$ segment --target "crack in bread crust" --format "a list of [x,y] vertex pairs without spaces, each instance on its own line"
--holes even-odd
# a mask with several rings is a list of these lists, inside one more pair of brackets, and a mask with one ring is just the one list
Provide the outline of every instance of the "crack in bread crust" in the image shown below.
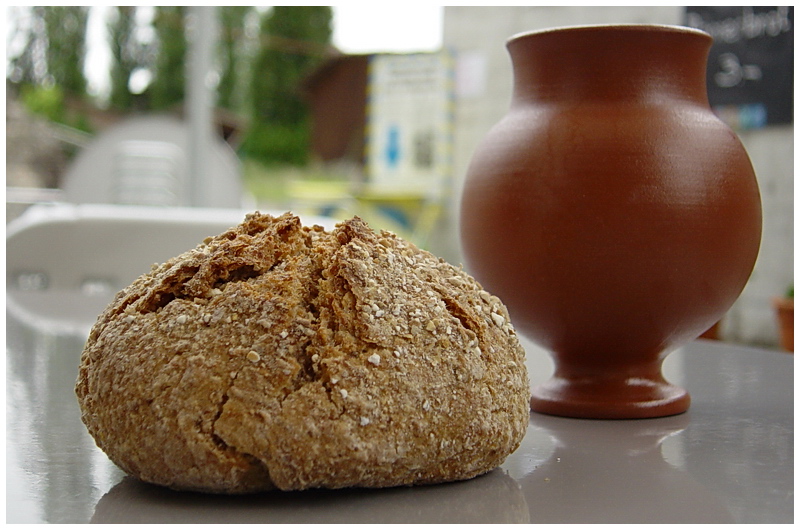
[[83,352],[76,390],[86,426],[99,445],[123,470],[148,481],[179,489],[235,493],[272,489],[374,487],[432,483],[470,478],[495,468],[519,445],[528,423],[528,383],[523,352],[504,306],[465,273],[388,232],[374,233],[358,217],[341,223],[331,232],[305,227],[291,214],[274,217],[255,213],[239,225],[158,266],[123,290],[99,317]]

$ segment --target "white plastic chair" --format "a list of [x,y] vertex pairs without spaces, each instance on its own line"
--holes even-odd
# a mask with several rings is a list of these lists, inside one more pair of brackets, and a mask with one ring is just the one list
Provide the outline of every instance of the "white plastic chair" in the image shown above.
[[[6,259],[7,311],[30,325],[50,332],[87,333],[99,314],[117,292],[148,271],[153,263],[160,263],[196,246],[209,236],[216,235],[242,222],[247,212],[241,209],[205,208],[170,208],[146,206],[53,203],[32,206],[6,226]],[[332,228],[335,222],[329,218],[303,217],[303,222]]]

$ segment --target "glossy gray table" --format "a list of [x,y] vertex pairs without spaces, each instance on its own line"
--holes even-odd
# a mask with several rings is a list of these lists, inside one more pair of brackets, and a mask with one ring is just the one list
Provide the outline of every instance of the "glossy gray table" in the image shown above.
[[[124,475],[97,449],[81,423],[73,390],[83,335],[56,335],[7,311],[7,471],[7,522],[330,522],[560,522],[729,522],[778,523],[793,522],[793,356],[782,353],[699,340],[671,354],[664,365],[667,378],[688,388],[694,400],[688,414],[659,419],[628,421],[575,420],[532,414],[528,432],[520,448],[499,468],[472,481],[428,487],[275,493],[235,497],[179,493],[140,482]],[[552,365],[545,353],[525,342],[532,384],[548,378]]]

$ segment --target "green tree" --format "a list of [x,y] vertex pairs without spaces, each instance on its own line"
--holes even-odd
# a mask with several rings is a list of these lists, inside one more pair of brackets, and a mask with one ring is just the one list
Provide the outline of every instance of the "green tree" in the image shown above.
[[219,53],[221,74],[218,89],[218,96],[217,103],[220,107],[235,110],[241,107],[240,76],[244,50],[242,46],[245,20],[252,8],[245,6],[225,6],[217,8],[220,22]]
[[[34,7],[27,10],[22,6],[11,8],[16,10],[16,20],[17,24],[9,28],[12,35],[6,42],[13,42],[22,43],[18,53],[11,58],[9,67],[7,71],[7,79],[17,86],[24,87],[42,84],[46,75],[46,56],[45,52],[47,43],[42,7]],[[13,53],[17,50],[8,50],[8,53]]]
[[87,7],[73,6],[51,6],[42,8],[48,42],[47,51],[47,68],[48,74],[54,84],[59,86],[67,93],[77,96],[84,96],[86,88],[86,81],[83,71],[83,65],[86,48],[86,31],[89,11]]
[[156,7],[153,23],[156,35],[157,49],[153,79],[150,89],[150,101],[153,109],[164,109],[169,108],[184,100],[185,90],[185,64],[187,57],[187,41],[185,33],[185,20],[186,8],[182,6]]
[[83,72],[88,8],[78,7],[51,7],[36,6],[29,8],[18,8],[18,20],[25,20],[24,24],[18,27],[14,37],[23,43],[18,54],[11,61],[7,76],[12,85],[18,92],[20,99],[27,109],[48,119],[87,131],[91,129],[87,116],[70,103],[86,96],[86,79]]
[[83,62],[85,54],[85,40],[88,15],[88,7],[52,7],[35,6],[24,11],[19,7],[18,17],[22,19],[27,18],[27,25],[15,28],[24,43],[20,52],[11,61],[7,76],[13,82],[22,87],[48,86],[56,85],[67,94],[81,96],[85,95],[86,81],[83,71]]
[[136,8],[131,6],[115,7],[116,16],[109,24],[109,41],[112,58],[112,63],[110,73],[110,103],[112,107],[123,110],[130,109],[133,104],[134,97],[130,90],[129,85],[131,76],[136,69],[144,67],[143,45],[136,40]]
[[28,110],[34,113],[56,122],[65,122],[64,96],[63,90],[57,85],[26,85],[21,88],[20,97],[23,103]]
[[253,122],[243,146],[244,154],[264,161],[300,165],[307,163],[309,127],[308,109],[300,93],[300,82],[326,56],[330,49],[332,12],[330,6],[276,6],[262,15],[260,27],[260,49],[252,64],[251,95]]

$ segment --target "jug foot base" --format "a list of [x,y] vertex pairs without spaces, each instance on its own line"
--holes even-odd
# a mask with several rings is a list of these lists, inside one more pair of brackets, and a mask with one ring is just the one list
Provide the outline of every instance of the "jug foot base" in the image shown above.
[[635,419],[652,418],[675,415],[687,411],[691,398],[686,390],[662,380],[631,378],[623,381],[589,380],[584,379],[576,381],[558,377],[554,377],[534,389],[530,403],[532,411],[552,415],[579,418],[606,419]]

